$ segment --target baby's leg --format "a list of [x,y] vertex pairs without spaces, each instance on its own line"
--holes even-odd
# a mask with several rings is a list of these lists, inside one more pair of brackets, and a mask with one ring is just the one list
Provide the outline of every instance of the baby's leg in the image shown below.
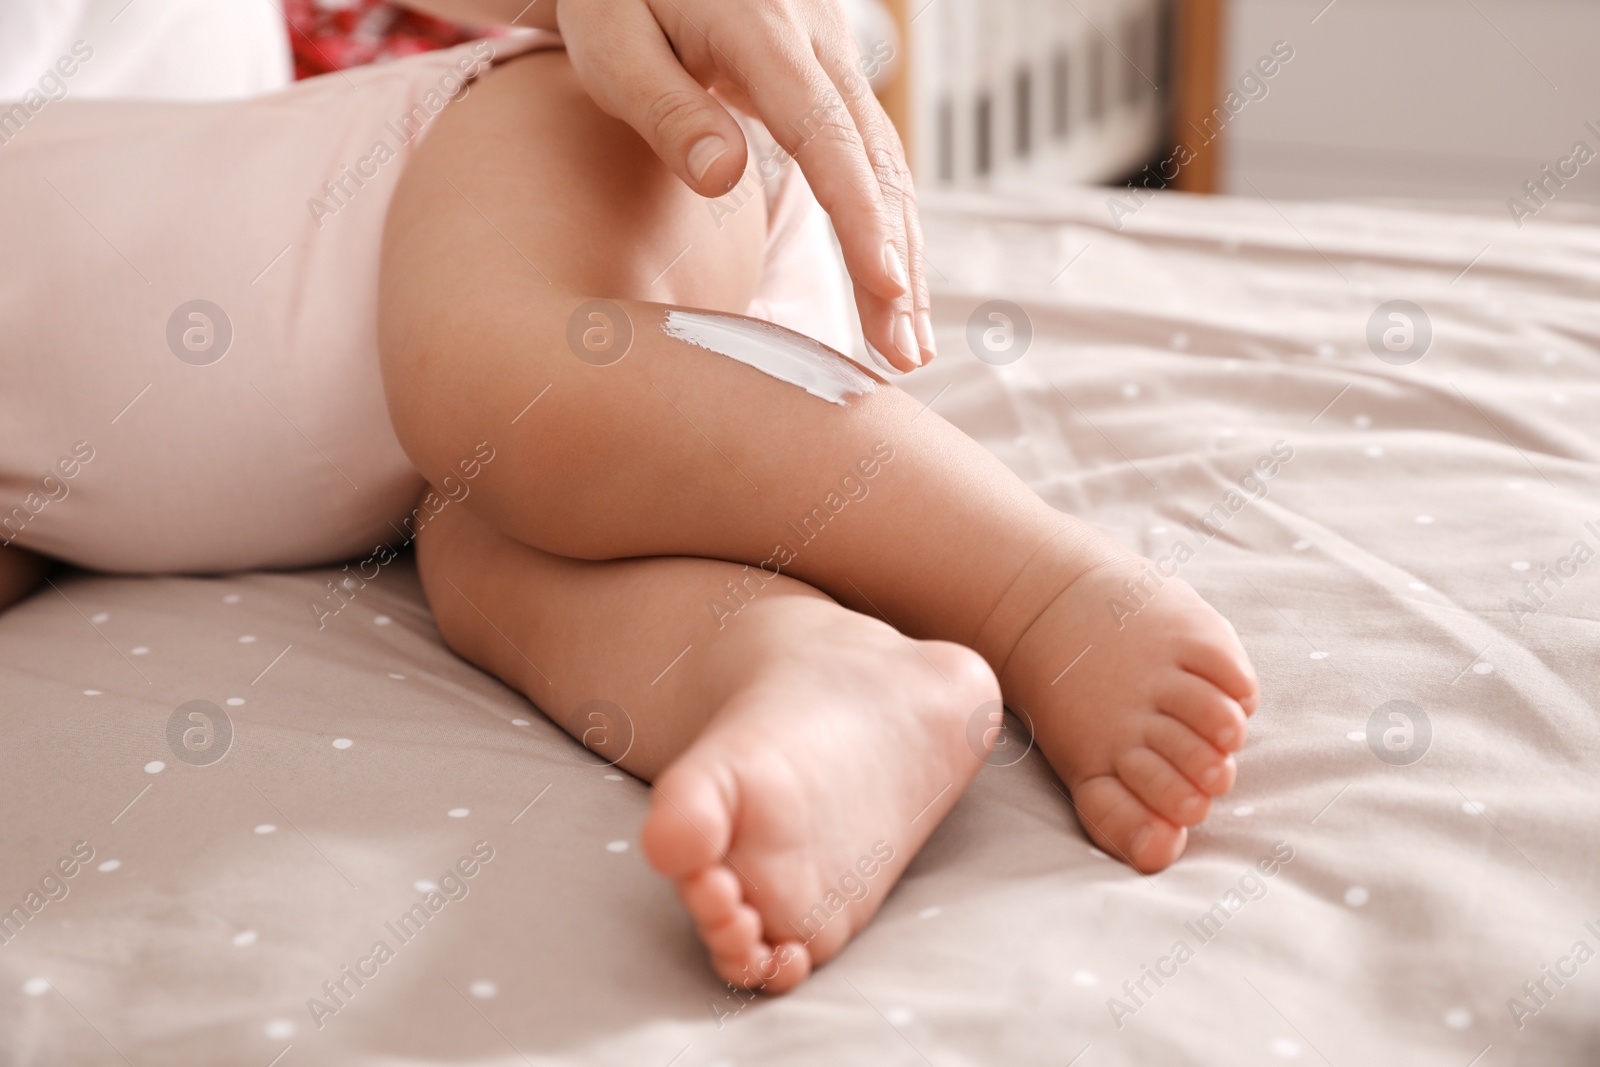
[[46,558],[14,546],[0,545],[0,612],[25,597],[34,589],[50,570],[52,563]]
[[[1214,796],[1227,791],[1256,691],[1253,672],[1230,627],[1181,581],[1169,578],[1132,620],[1117,620],[1108,603],[1146,565],[1086,525],[1052,510],[982,448],[900,391],[881,385],[841,406],[661,332],[658,299],[736,312],[746,305],[759,264],[763,225],[758,200],[722,220],[662,168],[630,130],[600,114],[578,88],[561,55],[520,59],[489,74],[469,98],[442,115],[400,182],[387,230],[380,321],[390,406],[401,441],[426,475],[439,480],[482,439],[506,456],[482,472],[466,505],[504,534],[547,552],[586,559],[683,554],[743,562],[753,583],[775,565],[854,609],[880,616],[908,634],[971,645],[1000,673],[1008,702],[1032,718],[1042,749],[1071,789],[1087,829],[1101,845],[1148,871],[1171,863]],[[574,312],[593,297],[615,300],[633,320],[633,346],[620,361],[601,367],[579,359],[566,340]]]
[[849,611],[802,582],[780,577],[764,585],[736,615],[718,620],[701,607],[741,576],[737,565],[687,557],[584,562],[550,555],[509,538],[462,508],[447,508],[419,536],[420,573],[441,630],[454,650],[527,693],[549,716],[603,757],[657,785],[643,838],[649,862],[675,881],[724,980],[782,992],[834,954],[871,918],[900,874],[976,773],[984,750],[967,737],[974,711],[999,701],[994,674],[974,652],[951,643],[911,641],[880,621]]

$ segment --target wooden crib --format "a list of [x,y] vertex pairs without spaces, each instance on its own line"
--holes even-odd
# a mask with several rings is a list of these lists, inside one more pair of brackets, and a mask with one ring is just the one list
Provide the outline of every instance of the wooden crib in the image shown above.
[[[918,183],[940,187],[1003,183],[1013,180],[1095,184],[1129,178],[1171,146],[1177,131],[1208,113],[1216,103],[1223,0],[886,0],[892,23],[868,57],[869,68],[888,57],[881,97],[907,142]],[[1216,187],[1216,143],[1182,170],[1174,186],[1206,193]]]

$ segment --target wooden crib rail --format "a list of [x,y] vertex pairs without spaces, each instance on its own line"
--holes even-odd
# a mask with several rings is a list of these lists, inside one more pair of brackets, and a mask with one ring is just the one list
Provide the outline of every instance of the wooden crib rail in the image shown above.
[[[899,32],[899,55],[879,96],[905,142],[919,183],[964,185],[1020,177],[1068,182],[1107,182],[1127,177],[1179,140],[1218,105],[1227,0],[884,0]],[[1173,185],[1189,192],[1216,192],[1220,176],[1219,142],[1211,141],[1182,169]]]

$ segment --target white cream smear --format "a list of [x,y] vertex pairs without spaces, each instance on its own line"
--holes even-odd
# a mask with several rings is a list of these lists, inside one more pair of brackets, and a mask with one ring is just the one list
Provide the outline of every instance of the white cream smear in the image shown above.
[[725,315],[670,310],[662,328],[671,337],[723,355],[830,402],[843,406],[846,397],[873,392],[876,382],[846,358],[809,337],[768,323]]

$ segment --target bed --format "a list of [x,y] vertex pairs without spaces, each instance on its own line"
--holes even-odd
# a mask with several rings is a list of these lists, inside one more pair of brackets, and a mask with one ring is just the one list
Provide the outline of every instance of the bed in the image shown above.
[[[941,358],[905,387],[988,446],[1049,499],[1154,556],[1191,543],[1183,573],[1233,620],[1259,668],[1265,692],[1236,787],[1170,871],[1145,878],[1091,849],[1047,767],[1014,731],[854,945],[784,999],[739,997],[715,981],[669,888],[646,868],[636,841],[648,788],[587,754],[515,694],[444,649],[407,560],[387,568],[321,630],[308,606],[341,571],[134,579],[68,573],[0,619],[0,910],[0,1062],[21,1067],[89,1064],[398,1067],[402,1065],[1137,1064],[1576,1064],[1600,1061],[1600,792],[1596,782],[1600,543],[1600,215],[1551,211],[1518,231],[1498,207],[1302,204],[1162,195],[1115,213],[1104,190],[941,195],[926,208]],[[1274,446],[1293,452],[1270,482],[1239,481]],[[1009,343],[982,345],[995,313],[1010,317]]]

